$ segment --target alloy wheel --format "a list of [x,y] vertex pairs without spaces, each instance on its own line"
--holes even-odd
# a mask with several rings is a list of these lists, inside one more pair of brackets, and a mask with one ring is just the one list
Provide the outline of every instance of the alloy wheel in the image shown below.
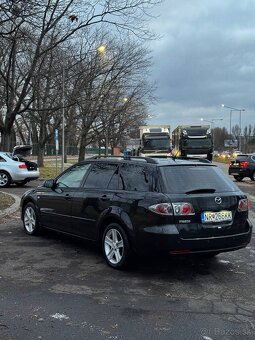
[[104,245],[105,255],[110,263],[114,265],[120,263],[123,257],[124,253],[124,243],[123,238],[121,234],[117,229],[113,228],[112,228],[107,231],[107,232],[104,239]]
[[4,187],[7,186],[7,185],[9,181],[8,175],[6,173],[2,172],[0,174],[0,187]]
[[30,206],[29,206],[25,209],[24,214],[24,224],[26,231],[30,234],[31,234],[35,231],[36,227],[36,215],[34,209]]

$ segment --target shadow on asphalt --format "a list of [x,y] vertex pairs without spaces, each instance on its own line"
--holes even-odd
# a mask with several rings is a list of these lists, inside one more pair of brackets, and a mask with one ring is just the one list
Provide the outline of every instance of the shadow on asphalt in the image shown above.
[[[219,255],[213,258],[207,258],[202,255],[189,254],[185,255],[158,255],[145,257],[134,255],[134,256],[130,264],[123,271],[133,276],[141,275],[150,278],[154,276],[159,278],[168,280],[168,276],[174,277],[178,280],[191,280],[198,275],[211,275],[215,269],[225,271],[225,267],[218,260],[221,255]],[[65,249],[67,248],[71,250],[71,255],[74,251],[82,257],[86,263],[86,258],[93,259],[95,266],[98,264],[104,265],[109,271],[109,275],[112,271],[116,272],[116,270],[109,267],[105,262],[99,245],[94,242],[84,240],[64,235],[53,231],[43,230],[41,236],[47,242],[61,243]],[[68,252],[65,253],[68,257]]]

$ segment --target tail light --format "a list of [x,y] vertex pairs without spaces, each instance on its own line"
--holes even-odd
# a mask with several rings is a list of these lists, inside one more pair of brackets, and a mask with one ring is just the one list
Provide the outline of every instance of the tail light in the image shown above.
[[23,164],[19,165],[19,168],[22,169],[27,169],[26,164]]
[[248,211],[249,208],[250,210],[250,202],[248,198],[246,199],[240,199],[238,203],[238,209],[236,209],[240,212]]
[[153,205],[148,208],[151,210],[151,211],[161,215],[173,215],[173,209],[171,203],[161,203],[159,204]]
[[249,166],[249,162],[245,161],[243,162],[241,162],[240,165],[242,167],[248,167]]
[[183,215],[193,215],[195,214],[194,209],[192,205],[192,204],[185,202],[180,202],[176,203],[173,203],[173,205],[174,215],[178,216]]
[[193,215],[195,214],[193,206],[189,203],[183,202],[179,202],[175,203],[162,203],[150,206],[149,209],[154,212],[161,215],[174,215],[179,216],[186,215]]

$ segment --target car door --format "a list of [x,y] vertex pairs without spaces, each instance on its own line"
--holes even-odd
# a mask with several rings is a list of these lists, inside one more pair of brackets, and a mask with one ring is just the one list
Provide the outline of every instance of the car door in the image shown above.
[[70,232],[72,221],[72,208],[73,200],[77,193],[83,190],[81,187],[81,183],[89,168],[91,164],[78,164],[72,167],[65,172],[57,178],[54,184],[53,188],[49,188],[39,193],[38,194],[38,204],[40,209],[41,215],[41,220],[43,225],[47,227],[56,229],[65,232]]
[[76,193],[73,201],[72,216],[73,214],[72,228],[73,232],[78,235],[90,239],[95,239],[97,234],[97,223],[100,217],[110,209],[113,195],[113,191],[109,190],[108,187],[109,183],[112,182],[113,177],[117,177],[118,169],[118,165],[113,163],[101,162],[96,162],[92,166],[83,186],[83,190]]

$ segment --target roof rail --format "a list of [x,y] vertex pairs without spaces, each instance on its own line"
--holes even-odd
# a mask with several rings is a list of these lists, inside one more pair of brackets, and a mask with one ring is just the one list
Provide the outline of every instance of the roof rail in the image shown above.
[[172,158],[174,161],[177,160],[191,160],[198,161],[204,163],[211,163],[211,161],[205,158],[196,157],[180,156],[172,156]]
[[95,156],[89,157],[89,159],[94,159],[107,158],[111,158],[127,160],[132,161],[143,161],[149,163],[157,164],[158,162],[157,160],[149,157],[134,156],[114,155],[99,155]]

